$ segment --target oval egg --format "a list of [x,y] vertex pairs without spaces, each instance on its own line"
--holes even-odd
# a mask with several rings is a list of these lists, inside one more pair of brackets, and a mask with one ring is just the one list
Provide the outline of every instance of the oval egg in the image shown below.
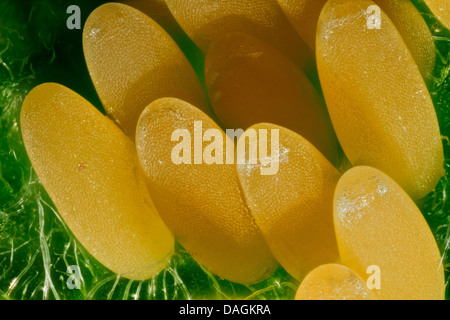
[[87,19],[83,31],[83,49],[90,75],[99,96],[106,111],[133,141],[134,140],[136,124],[141,113],[147,105],[159,98],[166,97],[176,97],[194,104],[206,112],[210,112],[210,108],[207,102],[199,81],[191,65],[175,42],[162,27],[145,14],[127,5],[116,3],[107,3],[94,10]]
[[199,262],[212,272],[227,280],[247,284],[258,282],[268,277],[274,270],[276,263],[252,217],[244,200],[234,164],[225,164],[226,159],[233,156],[227,153],[235,148],[233,143],[209,117],[198,109],[186,102],[171,98],[164,98],[154,102],[143,112],[138,123],[136,139],[138,154],[152,198],[158,211],[181,245]]
[[228,129],[245,129],[254,124],[264,122],[274,123],[292,130],[302,135],[326,155],[333,163],[337,163],[338,155],[338,145],[324,101],[305,74],[293,63],[279,52],[260,40],[244,33],[230,33],[225,36],[218,38],[212,43],[207,53],[205,63],[205,72],[206,84],[213,108],[222,125]]
[[409,299],[418,300],[432,299],[445,299],[445,283],[444,272],[440,252],[433,235],[424,217],[413,201],[398,184],[381,171],[370,167],[361,166],[352,168],[344,174],[338,183],[334,199],[334,222],[341,261],[365,279],[370,275],[366,272],[370,266],[375,266],[379,271],[380,288],[375,291],[379,298],[385,300]]
[[32,165],[45,189],[48,193],[66,224],[84,248],[109,269],[127,278],[141,280],[153,277],[166,266],[174,250],[174,238],[157,213],[145,185],[145,180],[136,153],[135,146],[125,134],[86,100],[71,90],[59,84],[47,83],[34,88],[27,96],[22,107],[20,121],[24,144]]
[[[237,150],[247,150],[244,161],[238,162],[237,167],[238,174],[250,211],[267,242],[275,257],[286,270],[297,279],[301,279],[311,270],[321,264],[335,262],[339,259],[333,224],[333,205],[332,200],[336,184],[340,176],[339,172],[333,166],[314,146],[301,136],[285,128],[270,124],[258,124],[251,127],[239,138]],[[252,154],[251,148],[258,146],[258,154]]]
[[314,61],[313,53],[292,27],[275,0],[229,0],[225,1],[207,0],[200,1],[180,0],[165,0],[168,6],[176,20],[202,51],[206,53],[212,41],[231,32],[244,32],[264,41],[284,54],[301,67],[311,71]]
[[328,108],[336,133],[346,155],[353,165],[369,165],[384,171],[397,181],[414,199],[422,198],[432,191],[443,174],[443,147],[435,109],[426,85],[414,60],[399,32],[386,15],[381,11],[382,29],[369,29],[366,9],[375,3],[367,0],[356,1],[350,0],[329,0],[325,6],[319,20],[317,38],[317,60],[320,78]]
[[372,291],[368,289],[366,282],[356,273],[352,270],[342,265],[334,264],[328,264],[317,267],[306,276],[299,287],[296,294],[295,300],[377,300],[376,297]]

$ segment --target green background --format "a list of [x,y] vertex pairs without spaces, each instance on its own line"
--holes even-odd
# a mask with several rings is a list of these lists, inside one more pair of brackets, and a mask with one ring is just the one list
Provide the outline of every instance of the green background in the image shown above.
[[[100,264],[87,252],[78,243],[62,221],[31,167],[21,139],[19,117],[22,102],[28,91],[42,82],[55,82],[65,85],[82,95],[102,111],[102,107],[90,79],[84,60],[81,40],[82,30],[69,30],[66,25],[68,1],[58,0],[39,0],[31,1],[1,0],[0,5],[0,299],[231,299],[235,298],[258,299],[293,299],[298,283],[280,267],[272,277],[262,283],[248,287],[222,280],[203,269],[179,245],[169,266],[157,277],[144,281],[132,281],[118,277]],[[412,1],[423,14],[436,39],[437,59],[433,82],[429,86],[439,119],[446,153],[446,175],[440,182],[435,192],[426,197],[419,205],[433,232],[444,256],[444,263],[447,271],[450,233],[450,204],[448,200],[450,164],[450,143],[446,137],[450,137],[450,32],[439,23],[420,0]],[[180,37],[175,39],[191,62],[200,78],[202,73],[202,54],[188,38]],[[83,276],[80,290],[70,290],[66,284],[68,277],[67,266],[78,265]],[[83,24],[91,11],[104,1],[70,1],[81,9]]]

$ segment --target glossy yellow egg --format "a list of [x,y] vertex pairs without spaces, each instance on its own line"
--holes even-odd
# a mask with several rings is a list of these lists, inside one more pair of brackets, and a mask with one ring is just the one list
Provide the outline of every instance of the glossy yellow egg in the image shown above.
[[175,40],[178,38],[184,37],[184,32],[178,24],[172,15],[165,1],[166,0],[121,0],[120,2],[127,5],[132,7],[144,13],[160,25]]
[[[276,263],[252,217],[248,207],[245,202],[239,182],[235,165],[226,163],[230,150],[234,150],[233,143],[216,124],[205,114],[195,107],[181,100],[170,98],[163,98],[154,102],[143,112],[138,123],[136,139],[138,154],[152,198],[158,211],[181,245],[199,262],[212,272],[227,280],[247,284],[258,282],[269,276],[274,270]],[[217,162],[208,162],[215,154]],[[217,144],[217,148],[210,149],[213,144]],[[178,147],[184,144],[183,148]]]
[[[431,33],[425,21],[415,6],[408,0],[374,0],[374,4],[378,5],[386,14],[399,31],[415,60],[425,80],[430,80],[436,58],[434,41]],[[325,0],[278,0],[279,4],[294,27],[311,48],[315,49],[316,35],[317,25],[321,11],[327,1]],[[376,18],[374,9],[367,6],[366,10],[368,17],[373,14],[372,18]],[[381,25],[384,23],[381,19]]]
[[27,95],[21,110],[21,127],[24,144],[33,167],[42,183],[68,227],[85,249],[109,269],[125,277],[133,279],[146,279],[155,275],[166,266],[174,250],[174,238],[157,213],[147,190],[144,177],[137,158],[135,146],[127,136],[110,120],[104,116],[86,100],[66,87],[52,83],[46,83],[35,88]]
[[320,13],[327,0],[277,0],[280,6],[295,29],[302,38],[303,38],[310,48],[315,49],[316,28]]
[[87,65],[94,85],[106,111],[124,131],[128,136],[134,140],[136,124],[141,113],[147,105],[159,98],[166,97],[176,97],[194,104],[206,112],[210,111],[203,91],[194,71],[185,56],[167,32],[148,16],[141,12],[127,5],[116,3],[108,3],[99,7],[92,12],[86,22],[83,32],[83,47]]
[[[382,9],[396,27],[406,44],[420,70],[425,81],[430,81],[436,60],[436,49],[431,32],[421,14],[411,1],[401,0],[375,0],[374,2]],[[381,29],[383,26],[383,22],[381,19]]]
[[206,53],[212,41],[231,32],[245,32],[268,43],[291,59],[301,67],[307,69],[311,69],[313,61],[313,52],[298,35],[287,19],[275,0],[229,0],[225,1],[207,0],[198,1],[184,0],[165,0],[173,15],[183,29],[200,48]]
[[413,58],[399,32],[385,14],[381,12],[382,27],[378,29],[369,29],[367,8],[375,3],[367,0],[330,0],[325,6],[319,19],[317,38],[317,60],[320,78],[329,111],[336,133],[345,153],[353,165],[369,165],[384,171],[397,181],[414,199],[422,198],[432,191],[443,174],[443,148],[436,113],[427,87]]
[[375,295],[372,291],[368,289],[366,282],[356,273],[352,270],[342,265],[336,264],[326,264],[318,267],[309,273],[302,282],[297,291],[295,299],[298,300],[377,300]]
[[263,42],[249,35],[242,33],[231,33],[214,41],[210,47],[206,56],[205,67],[206,84],[213,108],[222,125],[228,129],[245,129],[254,124],[264,122],[274,123],[292,130],[304,136],[335,164],[338,158],[338,145],[323,98],[319,95],[303,71],[279,52]]
[[[336,190],[334,200],[334,220],[338,245],[342,263],[351,268],[358,273],[365,279],[371,275],[379,277],[378,282],[379,288],[374,291],[380,299],[412,299],[416,300],[435,299],[445,299],[445,283],[444,272],[440,252],[432,233],[422,214],[413,201],[396,182],[379,170],[369,167],[362,166],[353,168],[346,172],[339,181]],[[368,272],[369,267],[378,270],[378,275]]]
[[[285,128],[270,124],[258,124],[249,128],[239,140],[238,146],[247,144],[245,162],[237,165],[238,174],[250,211],[267,242],[275,257],[286,270],[295,278],[300,279],[317,266],[326,263],[337,262],[339,258],[333,224],[333,194],[340,174],[320,152],[303,137]],[[258,154],[249,156],[251,143],[258,145]],[[254,135],[258,138],[252,142],[248,142],[250,135]],[[261,169],[274,169],[265,174]]]

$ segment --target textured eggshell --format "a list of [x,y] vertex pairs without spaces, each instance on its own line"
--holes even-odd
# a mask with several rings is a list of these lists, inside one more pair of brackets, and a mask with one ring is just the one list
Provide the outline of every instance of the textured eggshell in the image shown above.
[[[258,124],[248,128],[257,132],[259,141],[262,139],[260,133],[264,130],[268,132],[267,147],[271,151],[272,136],[271,132],[278,129],[279,141],[279,169],[275,174],[267,175],[261,175],[261,167],[266,165],[268,159],[277,160],[276,155],[272,154],[268,158],[264,155],[259,154],[257,164],[248,162],[251,157],[246,156],[245,163],[237,165],[238,175],[251,212],[275,257],[286,270],[295,278],[300,279],[317,266],[326,263],[337,262],[339,258],[333,224],[333,194],[340,174],[317,149],[301,136],[285,128],[270,124]],[[244,134],[239,140],[247,139]]]
[[139,116],[146,106],[158,98],[167,97],[176,97],[187,101],[196,105],[204,111],[209,112],[208,105],[203,91],[194,71],[188,61],[174,41],[162,27],[145,14],[127,5],[116,3],[107,3],[94,10],[87,19],[83,32],[83,47],[87,65],[94,85],[106,111],[132,140],[135,136],[135,129]]
[[299,133],[310,141],[335,164],[338,157],[338,145],[323,98],[317,92],[304,72],[282,54],[257,38],[243,33],[230,33],[213,42],[206,56],[205,67],[205,75],[207,87],[213,108],[222,125],[228,129],[245,129],[254,124],[264,122],[273,123],[287,128]]
[[298,33],[313,50],[315,49],[316,28],[320,13],[327,0],[277,0],[280,6],[295,29]]
[[[426,81],[430,80],[431,78],[435,63],[436,57],[436,49],[431,32],[421,14],[410,0],[375,0],[374,2],[381,8],[390,19],[397,29],[405,42],[420,70],[422,75]],[[383,21],[381,21],[381,29],[383,26]]]
[[172,38],[177,38],[183,36],[184,32],[178,24],[172,15],[164,0],[121,0],[120,2],[124,4],[132,7],[146,14],[147,15],[162,27],[170,34]]
[[[204,135],[206,129],[220,129],[208,116],[193,106],[178,99],[167,98],[155,101],[143,112],[138,123],[136,139],[138,155],[145,174],[150,193],[161,216],[182,246],[199,262],[212,272],[228,280],[246,284],[258,282],[266,278],[274,271],[275,261],[252,217],[245,203],[234,164],[193,164],[175,164],[172,160],[172,150],[179,142],[171,141],[173,132],[178,129],[187,129],[191,135],[192,159],[194,155],[194,121],[201,121]],[[228,139],[221,130],[224,143]],[[203,143],[204,147],[209,143]]]
[[366,282],[356,273],[352,270],[342,265],[336,264],[326,264],[318,267],[309,273],[302,282],[297,291],[295,299],[298,300],[377,300],[376,296],[373,291],[368,289]]
[[432,299],[445,299],[445,281],[443,267],[439,250],[432,233],[422,214],[410,197],[389,177],[377,169],[362,166],[353,168],[346,172],[338,183],[334,199],[334,220],[338,245],[342,263],[351,268],[365,278],[369,276],[367,270],[369,266],[377,266],[380,271],[380,289],[374,290],[380,299],[413,299],[417,300]]
[[423,0],[432,12],[440,21],[447,29],[450,29],[450,2],[447,0]]
[[24,144],[33,167],[64,221],[81,244],[100,262],[113,271],[125,277],[135,279],[146,279],[155,275],[165,267],[174,249],[174,238],[157,213],[145,185],[145,180],[136,155],[135,146],[125,134],[83,98],[69,89],[58,84],[46,83],[35,88],[27,95],[21,110],[21,127]]
[[277,49],[304,68],[309,69],[313,60],[313,52],[298,35],[287,19],[275,0],[229,0],[225,1],[207,0],[198,1],[184,0],[165,0],[173,15],[184,30],[191,38],[205,53],[209,46],[217,37],[232,32],[245,32],[266,42]]
[[431,98],[418,67],[400,34],[386,15],[381,11],[382,29],[367,29],[367,8],[375,3],[367,0],[356,1],[350,0],[330,0],[325,6],[319,19],[317,39],[317,60],[320,78],[329,111],[336,133],[345,153],[353,165],[369,165],[382,170],[393,178],[415,199],[422,198],[432,191],[443,174],[443,150],[437,117]]
[[[430,80],[436,58],[434,41],[431,33],[425,21],[415,6],[408,0],[374,0],[374,3],[381,7],[381,8],[392,21],[400,33],[419,67],[420,71],[426,80]],[[311,48],[315,48],[317,24],[322,9],[327,1],[325,0],[278,0],[278,2],[288,18],[297,31],[308,44]]]

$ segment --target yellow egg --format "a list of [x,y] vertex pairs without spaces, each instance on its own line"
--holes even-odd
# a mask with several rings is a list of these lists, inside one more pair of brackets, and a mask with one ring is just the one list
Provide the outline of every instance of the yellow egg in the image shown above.
[[[338,261],[339,259],[333,224],[333,194],[340,174],[317,149],[301,136],[285,128],[270,124],[258,124],[249,128],[239,140],[237,146],[247,144],[247,156],[244,163],[237,165],[238,174],[250,211],[275,257],[286,270],[297,279],[301,279],[308,272],[319,265]],[[253,145],[258,145],[258,155],[252,155],[248,157],[251,149],[248,140],[252,135],[257,137]],[[274,169],[268,174],[262,174],[261,168],[268,170],[270,166]]]
[[[276,263],[252,217],[243,196],[234,164],[226,164],[226,158],[232,157],[228,150],[234,150],[234,144],[208,116],[190,104],[177,99],[167,98],[155,101],[143,112],[138,123],[136,141],[139,159],[146,175],[147,184],[156,207],[161,216],[182,246],[199,262],[212,272],[227,280],[247,284],[258,282],[269,276],[274,270]],[[208,155],[215,154],[217,162],[209,162]],[[210,148],[214,142],[219,146],[214,151]],[[177,147],[184,144],[184,148]]]
[[21,110],[21,127],[24,144],[33,167],[64,221],[81,244],[100,262],[113,271],[125,277],[135,279],[146,279],[155,275],[166,266],[174,249],[174,238],[162,221],[155,209],[145,184],[145,180],[136,155],[135,146],[125,134],[83,98],[69,89],[58,84],[48,83],[35,88],[27,95]]
[[370,0],[330,0],[325,6],[319,19],[317,38],[317,60],[320,78],[329,111],[336,133],[345,153],[353,165],[369,165],[384,171],[397,181],[414,199],[422,198],[432,191],[443,174],[443,150],[437,118],[431,98],[418,67],[400,34],[385,14],[381,12],[382,29],[368,29],[366,9],[374,3]]
[[[403,0],[375,0],[374,2],[381,8],[393,23],[399,32],[406,44],[419,68],[424,79],[427,81],[431,79],[432,72],[434,68],[436,57],[436,49],[431,32],[421,14],[411,1]],[[381,21],[381,28],[383,28],[383,21]]]
[[[431,33],[425,21],[415,6],[408,0],[374,0],[374,3],[382,9],[394,24],[400,33],[419,67],[424,79],[429,80],[434,67],[436,55],[434,41]],[[300,35],[307,43],[311,48],[315,48],[317,23],[322,9],[327,1],[325,0],[278,0],[281,7],[292,24]],[[375,13],[367,7],[366,10],[371,13]]]
[[342,263],[351,268],[365,278],[369,276],[377,276],[376,272],[367,272],[369,267],[378,271],[378,278],[379,287],[375,291],[379,299],[445,299],[445,278],[439,250],[432,233],[422,214],[410,197],[403,191],[401,187],[385,174],[374,168],[362,166],[353,168],[346,172],[339,181],[336,190],[334,200],[334,220],[338,245]]
[[166,0],[167,5],[175,18],[183,29],[200,48],[206,53],[211,43],[218,37],[231,32],[245,32],[266,42],[290,58],[303,68],[311,70],[313,61],[313,52],[298,35],[285,16],[275,0],[229,0],[225,1],[207,0],[198,1],[184,0]]
[[295,29],[308,45],[310,48],[315,49],[316,28],[320,13],[327,0],[277,0],[280,6]]
[[440,21],[447,29],[450,29],[450,2],[447,0],[423,0],[432,12]]
[[129,6],[117,3],[107,3],[94,10],[86,21],[83,32],[83,47],[87,65],[94,85],[106,111],[118,124],[128,136],[134,139],[136,126],[139,116],[145,107],[156,99],[167,96],[180,98],[196,105],[204,111],[209,112],[209,108],[203,91],[194,71],[188,61],[174,41],[156,22],[143,13]]
[[368,289],[366,282],[356,273],[352,270],[342,265],[336,264],[326,264],[318,267],[309,273],[302,282],[297,291],[295,299],[298,300],[377,300],[375,295],[372,291]]
[[334,163],[338,162],[338,145],[323,98],[319,95],[305,74],[288,59],[279,52],[263,42],[249,35],[242,33],[232,33],[214,41],[207,53],[205,64],[205,75],[207,87],[213,108],[222,125],[228,129],[246,129],[255,123],[268,122],[280,125],[299,133],[310,141]]
[[121,0],[120,2],[126,5],[128,5],[144,13],[160,25],[169,34],[175,39],[179,38],[184,37],[184,32],[175,20],[166,4],[165,0]]

